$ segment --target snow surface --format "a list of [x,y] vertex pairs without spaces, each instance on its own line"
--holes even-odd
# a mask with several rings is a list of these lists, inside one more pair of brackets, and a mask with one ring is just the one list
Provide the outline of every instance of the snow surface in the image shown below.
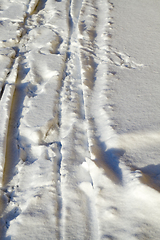
[[133,1],[119,0],[0,0],[0,162],[0,239],[13,240],[43,239],[86,240],[126,240],[149,239],[160,240],[160,229],[159,225],[160,217],[160,165],[159,161],[160,149],[160,110],[159,106],[160,96],[159,66],[160,18],[160,2],[156,0],[137,0]]

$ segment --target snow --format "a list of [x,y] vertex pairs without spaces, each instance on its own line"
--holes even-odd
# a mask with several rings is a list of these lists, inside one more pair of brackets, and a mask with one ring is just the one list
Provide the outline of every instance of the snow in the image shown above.
[[98,1],[90,0],[1,0],[0,9],[0,158],[0,239],[62,239],[91,240],[110,239],[122,240],[151,239],[159,240],[160,230],[159,226],[160,214],[160,166],[159,162],[160,128],[159,92],[160,86],[158,77],[159,71],[159,15],[160,5],[158,1],[140,0],[131,1],[121,0]]

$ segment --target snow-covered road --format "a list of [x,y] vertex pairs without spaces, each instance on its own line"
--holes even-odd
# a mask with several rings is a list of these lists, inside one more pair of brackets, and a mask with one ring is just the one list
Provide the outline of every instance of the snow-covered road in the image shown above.
[[159,222],[160,218],[160,108],[159,51],[160,3],[156,0],[138,0],[132,1],[120,0],[0,0],[0,239],[13,240],[43,239],[66,240],[125,240],[150,239],[159,240],[160,232]]

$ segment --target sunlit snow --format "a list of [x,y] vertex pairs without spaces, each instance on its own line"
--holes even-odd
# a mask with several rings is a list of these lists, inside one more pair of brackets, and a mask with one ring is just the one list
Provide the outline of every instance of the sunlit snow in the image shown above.
[[156,0],[137,0],[131,1],[119,0],[0,0],[0,240],[27,240],[31,239],[64,240],[130,240],[145,239],[160,240],[160,194],[160,111],[159,50],[160,2]]

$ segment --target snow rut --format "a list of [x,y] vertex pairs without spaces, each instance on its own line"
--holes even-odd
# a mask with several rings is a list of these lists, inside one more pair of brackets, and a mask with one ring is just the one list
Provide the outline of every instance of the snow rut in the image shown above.
[[[82,56],[90,47],[83,50],[79,49],[79,36],[83,34],[80,29],[80,23],[84,9],[88,9],[88,1],[66,1],[66,3],[45,1],[26,1],[20,13],[14,16],[12,21],[17,23],[17,35],[13,32],[13,37],[7,35],[5,39],[1,41],[2,49],[1,54],[4,62],[2,68],[1,85],[1,106],[3,113],[1,136],[1,239],[11,235],[14,239],[20,239],[19,230],[26,234],[26,239],[33,237],[37,228],[41,229],[37,236],[41,236],[41,231],[45,231],[47,239],[68,239],[72,238],[81,239],[98,239],[98,232],[96,215],[95,200],[93,184],[86,160],[89,156],[87,126],[85,122],[88,118],[85,93],[82,82],[83,68],[81,62],[86,56]],[[89,56],[93,70],[87,73],[91,85],[93,85],[94,70],[96,66],[93,57]],[[96,23],[95,10],[95,2],[91,3],[93,7],[88,16],[93,16],[90,22]],[[92,43],[96,33],[95,26],[91,27],[88,33]],[[14,7],[11,3],[9,7],[11,13]],[[59,21],[63,23],[59,29]],[[3,17],[7,14],[5,8]],[[4,46],[7,47],[4,54]],[[41,117],[42,111],[45,117]],[[38,222],[33,219],[39,218]],[[22,7],[18,5],[18,10]]]
[[[136,63],[126,54],[122,53],[111,46],[113,20],[110,13],[114,8],[113,3],[103,0],[23,0],[21,4],[16,1],[8,1],[2,0],[0,18],[4,23],[0,26],[0,30],[5,33],[0,39],[0,110],[1,114],[0,123],[0,239],[7,239],[40,239],[73,239],[79,240],[116,239],[133,239],[124,226],[128,225],[128,229],[132,229],[132,223],[136,224],[134,219],[128,223],[127,218],[131,211],[136,209],[133,203],[130,209],[128,203],[133,196],[130,189],[134,181],[135,187],[139,191],[141,171],[148,175],[147,169],[137,168],[129,169],[120,160],[129,144],[127,136],[116,137],[114,121],[108,117],[113,115],[114,105],[110,97],[113,91],[111,84],[116,74],[114,67],[124,68],[128,70],[141,69],[144,65]],[[142,182],[146,181],[150,187],[149,180],[142,178]],[[136,135],[132,137],[134,141],[140,137]],[[126,203],[126,212],[122,210]],[[150,140],[151,135],[147,135]],[[156,135],[157,140],[160,135]],[[118,237],[120,232],[122,237]],[[126,193],[130,194],[128,198]]]
[[[1,106],[3,117],[1,120],[1,177],[1,234],[1,239],[11,234],[12,238],[21,239],[19,232],[21,228],[27,239],[34,238],[35,230],[40,227],[40,231],[36,236],[41,236],[44,230],[47,239],[59,239],[59,220],[60,214],[57,212],[59,208],[59,203],[58,170],[60,155],[60,145],[58,137],[58,97],[65,64],[67,44],[67,34],[65,33],[64,38],[60,36],[65,31],[61,28],[60,35],[57,33],[56,21],[59,13],[62,12],[61,21],[64,22],[63,27],[67,30],[68,3],[62,6],[57,3],[46,5],[44,1],[31,1],[28,6],[28,1],[26,1],[26,12],[23,12],[24,17],[22,22],[17,15],[18,26],[23,34],[19,40],[15,41],[6,40],[1,42],[10,47],[5,53],[1,52],[5,59],[4,68],[10,69],[2,75]],[[30,122],[30,118],[26,120],[28,104],[33,104],[33,114],[37,115],[39,120],[42,116],[38,113],[39,109],[34,108],[34,103],[40,100],[41,98],[45,98],[43,108],[47,107],[46,111],[47,115],[43,122],[38,122],[37,126],[34,121]],[[28,225],[31,212],[36,212],[32,219],[31,229]],[[45,9],[50,19],[46,19],[46,25],[43,24]],[[41,72],[40,67],[43,61],[42,54],[44,55],[45,66]],[[40,32],[42,38],[40,42],[37,39]],[[17,53],[16,60],[12,68],[13,59]],[[51,94],[47,97],[43,92],[43,90]],[[36,63],[31,58],[37,58]],[[36,98],[38,92],[41,96]],[[31,131],[27,132],[29,127],[31,127]],[[55,15],[53,20],[53,13],[55,10]],[[44,207],[47,201],[48,207]],[[28,227],[32,230],[28,233]],[[35,221],[38,216],[39,222]],[[52,20],[56,26],[53,27]],[[41,219],[43,214],[45,220]],[[25,223],[28,218],[28,224]],[[21,227],[18,226],[21,221]],[[35,15],[34,11],[38,12]],[[30,199],[27,198],[30,194]],[[26,220],[24,221],[24,214]]]
[[[79,56],[78,41],[77,37],[79,33],[78,27],[80,11],[83,4],[81,1],[71,1],[70,10],[70,39],[67,54],[68,56],[66,64],[66,71],[61,94],[61,124],[60,133],[62,146],[61,151],[62,156],[61,163],[61,181],[62,203],[62,218],[61,222],[62,226],[62,239],[97,239],[98,235],[95,217],[95,211],[93,201],[94,201],[93,196],[92,180],[88,171],[86,168],[86,162],[85,158],[88,154],[87,145],[87,136],[85,132],[85,113],[83,103],[83,93],[81,85],[81,68]],[[90,193],[86,194],[87,188]]]

